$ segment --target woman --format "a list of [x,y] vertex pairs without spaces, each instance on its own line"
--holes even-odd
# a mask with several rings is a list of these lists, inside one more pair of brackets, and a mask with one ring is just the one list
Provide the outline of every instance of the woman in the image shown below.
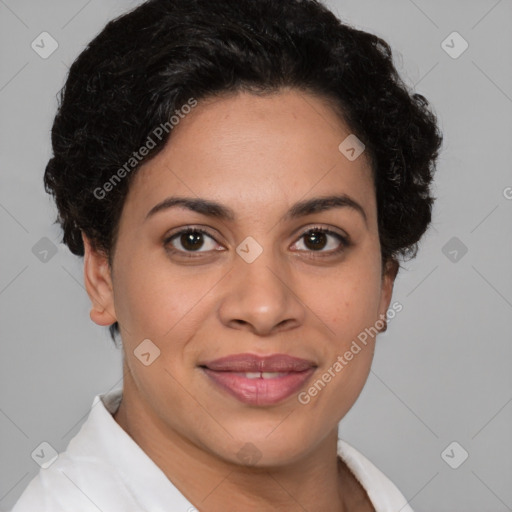
[[45,187],[56,199],[64,241],[75,255],[83,256],[85,285],[92,304],[91,319],[122,339],[124,388],[96,397],[90,415],[69,446],[32,481],[13,510],[22,511],[290,511],[411,511],[401,492],[368,459],[338,437],[338,424],[356,401],[370,371],[377,333],[385,329],[400,257],[413,256],[431,218],[432,199],[430,188],[441,140],[435,117],[424,97],[409,92],[395,70],[389,45],[375,36],[343,24],[320,3],[310,0],[152,0],[107,25],[71,66],[52,131],[53,155],[45,172]]

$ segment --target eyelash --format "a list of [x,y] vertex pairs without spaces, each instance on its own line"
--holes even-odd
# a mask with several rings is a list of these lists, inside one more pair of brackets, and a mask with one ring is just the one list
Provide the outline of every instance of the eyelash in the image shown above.
[[[324,251],[302,250],[297,252],[318,253],[320,256],[315,255],[310,257],[314,258],[338,255],[340,253],[347,249],[351,244],[348,238],[330,229],[318,226],[315,226],[303,232],[297,240],[298,241],[312,232],[317,233],[321,233],[333,236],[340,242],[340,247],[334,250],[328,251]],[[177,254],[189,258],[195,258],[210,251],[185,251],[173,248],[170,244],[174,239],[179,237],[184,234],[193,233],[200,233],[206,235],[214,240],[216,239],[205,229],[198,227],[188,227],[170,235],[163,241],[167,251],[173,254]],[[321,256],[322,253],[327,256]]]

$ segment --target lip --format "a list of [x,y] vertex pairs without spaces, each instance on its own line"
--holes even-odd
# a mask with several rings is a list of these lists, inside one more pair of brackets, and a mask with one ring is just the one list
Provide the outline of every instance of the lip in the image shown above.
[[[263,406],[276,404],[284,400],[299,390],[314,372],[317,366],[314,362],[284,354],[274,354],[267,356],[260,356],[252,354],[236,354],[207,362],[199,365],[205,374],[220,388],[244,403],[251,405]],[[276,373],[280,375],[270,378],[249,378],[243,373],[259,373]]]

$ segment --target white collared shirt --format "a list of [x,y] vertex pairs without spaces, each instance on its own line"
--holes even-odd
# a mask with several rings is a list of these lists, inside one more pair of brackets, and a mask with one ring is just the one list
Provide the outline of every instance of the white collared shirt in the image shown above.
[[[119,406],[122,396],[122,388],[106,394],[95,396],[89,416],[78,433],[70,442],[66,450],[48,467],[40,471],[29,484],[11,512],[197,512],[195,508],[172,483],[162,471],[112,417]],[[364,488],[377,512],[412,512],[406,500],[394,484],[364,456],[343,440],[338,440],[338,453]]]

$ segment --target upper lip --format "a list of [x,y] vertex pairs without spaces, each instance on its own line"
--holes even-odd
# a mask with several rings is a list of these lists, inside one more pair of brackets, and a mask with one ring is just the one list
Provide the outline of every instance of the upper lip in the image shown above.
[[256,354],[243,353],[245,354],[236,354],[209,361],[199,365],[205,367],[211,370],[218,371],[245,372],[299,372],[304,371],[316,366],[314,362],[285,354],[275,354],[264,356],[254,355]]

